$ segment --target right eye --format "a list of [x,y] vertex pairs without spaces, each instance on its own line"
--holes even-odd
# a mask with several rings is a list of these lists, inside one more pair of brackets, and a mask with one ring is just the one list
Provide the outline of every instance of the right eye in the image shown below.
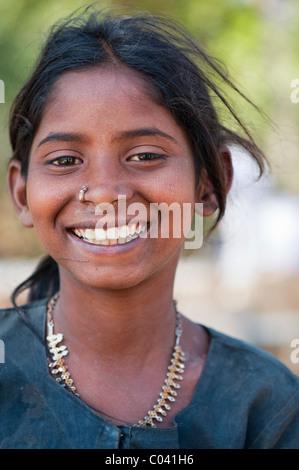
[[62,156],[51,160],[47,163],[52,165],[64,167],[69,166],[79,165],[82,161],[80,158],[73,156]]

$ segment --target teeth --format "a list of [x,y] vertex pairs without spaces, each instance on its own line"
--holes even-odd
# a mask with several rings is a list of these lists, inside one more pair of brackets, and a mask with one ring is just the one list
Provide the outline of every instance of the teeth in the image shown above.
[[74,229],[73,232],[79,237],[83,237],[82,230],[83,229]]
[[94,230],[95,234],[95,239],[98,240],[105,240],[106,238],[106,231],[103,229],[97,228]]
[[73,229],[74,234],[83,239],[87,242],[92,244],[105,245],[110,245],[123,244],[127,243],[136,238],[142,233],[146,230],[146,224],[133,224],[129,225],[125,225],[117,227],[112,227],[105,230],[100,228],[90,229],[81,229],[79,228]]
[[108,228],[106,233],[109,240],[113,239],[117,239],[119,238],[118,229],[117,227],[112,227],[114,228]]
[[126,238],[129,234],[129,227],[126,225],[119,227],[118,230],[119,237],[117,238]]
[[95,231],[91,229],[86,229],[85,232],[85,237],[83,237],[91,240],[94,240],[95,238]]
[[134,235],[136,231],[136,225],[138,224],[133,224],[128,227],[129,231],[129,235]]

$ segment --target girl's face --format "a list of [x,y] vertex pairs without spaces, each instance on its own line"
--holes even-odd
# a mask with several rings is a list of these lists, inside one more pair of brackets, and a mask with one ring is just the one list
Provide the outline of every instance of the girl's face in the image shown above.
[[[169,238],[153,237],[149,236],[150,207],[152,203],[180,204],[197,202],[193,157],[187,137],[167,110],[158,104],[150,95],[145,81],[135,72],[125,69],[100,67],[88,70],[68,72],[59,79],[44,111],[42,120],[33,142],[26,185],[19,174],[12,177],[12,181],[19,181],[18,196],[23,205],[20,218],[24,225],[34,226],[41,241],[50,255],[57,261],[60,267],[60,275],[92,287],[103,288],[123,288],[135,285],[159,273],[174,272],[184,238]],[[127,207],[133,203],[142,204],[147,210],[142,228],[148,230],[141,236],[128,241],[124,235],[121,243],[113,241],[108,245],[94,239],[100,216],[97,208],[104,203],[112,205],[121,196],[125,197]],[[109,225],[122,226],[124,232],[138,228],[129,223],[134,217],[134,213],[119,222],[117,209]],[[84,197],[89,203],[80,202],[77,195],[84,184],[88,189]]]

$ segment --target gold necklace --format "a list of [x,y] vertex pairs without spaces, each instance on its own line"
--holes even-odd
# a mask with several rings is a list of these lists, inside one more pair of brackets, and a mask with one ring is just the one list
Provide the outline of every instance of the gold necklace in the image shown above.
[[[169,402],[174,403],[178,392],[174,389],[180,389],[180,384],[174,380],[180,381],[183,380],[184,365],[185,355],[180,346],[180,338],[182,334],[182,323],[180,314],[176,311],[176,325],[175,334],[176,338],[170,363],[165,381],[156,403],[143,419],[139,421],[137,426],[148,427],[156,427],[154,420],[161,422],[171,408]],[[68,370],[63,358],[68,354],[67,346],[58,344],[63,341],[63,334],[60,333],[54,334],[54,322],[53,315],[56,304],[59,297],[58,291],[48,302],[47,313],[47,341],[48,347],[51,357],[48,364],[51,374],[56,377],[56,381],[65,387],[79,397],[79,395]]]

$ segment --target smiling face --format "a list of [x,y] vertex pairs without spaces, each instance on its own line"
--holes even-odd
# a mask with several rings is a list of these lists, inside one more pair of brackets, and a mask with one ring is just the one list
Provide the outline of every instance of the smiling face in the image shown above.
[[[48,252],[59,264],[61,278],[75,279],[79,282],[96,288],[122,288],[135,285],[163,271],[174,272],[184,238],[150,238],[148,230],[150,205],[154,203],[179,204],[196,202],[196,187],[193,157],[187,137],[168,111],[158,104],[145,81],[134,70],[99,67],[88,70],[68,72],[59,79],[43,114],[43,118],[32,144],[27,181],[23,181],[17,163],[12,163],[10,171],[11,191],[23,225],[33,225],[41,241]],[[111,232],[94,231],[99,219],[95,210],[103,204],[113,204],[120,196],[125,197],[127,206],[136,203],[142,204],[146,209],[146,219],[138,225],[131,223],[133,215],[127,216],[120,221],[111,216],[110,222]],[[79,192],[84,184],[87,188],[84,204],[78,200]],[[138,232],[144,232],[141,238]]]

